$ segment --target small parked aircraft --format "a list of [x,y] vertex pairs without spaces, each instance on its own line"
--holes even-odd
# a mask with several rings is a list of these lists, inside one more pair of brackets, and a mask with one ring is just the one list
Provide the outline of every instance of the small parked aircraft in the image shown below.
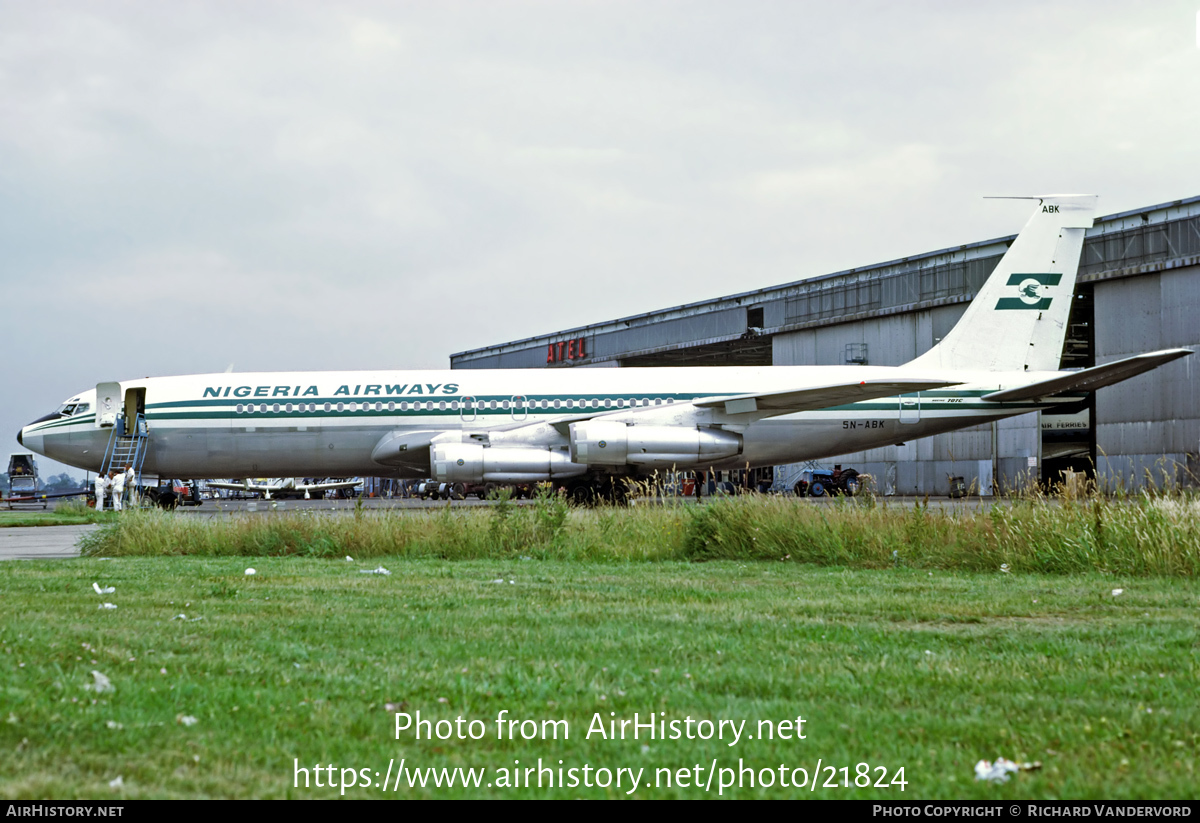
[[206,484],[209,489],[216,489],[260,493],[266,499],[276,497],[301,496],[305,499],[310,499],[312,492],[321,492],[338,489],[350,489],[361,487],[362,481],[356,480],[309,483],[303,478],[280,478],[258,482],[246,480],[239,482],[224,482],[209,480]]

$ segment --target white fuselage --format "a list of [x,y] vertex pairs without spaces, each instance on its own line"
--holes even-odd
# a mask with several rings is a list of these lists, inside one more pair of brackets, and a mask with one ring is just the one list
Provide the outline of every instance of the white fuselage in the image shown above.
[[[961,386],[775,416],[696,407],[691,401],[714,397],[830,384],[905,373],[904,368],[796,366],[672,368],[246,373],[151,378],[122,382],[122,390],[145,389],[145,415],[150,437],[144,473],[178,478],[323,476],[430,477],[428,452],[407,465],[382,464],[371,457],[383,437],[424,432],[459,432],[505,446],[566,450],[569,438],[555,422],[590,415],[633,425],[700,427],[736,432],[743,440],[739,454],[717,461],[674,466],[679,469],[744,468],[811,460],[896,443],[1074,401],[1078,396],[1012,403],[988,402],[982,395],[1051,378],[1056,372],[959,372],[943,375]],[[94,389],[74,399],[90,405],[91,412],[41,420],[21,430],[24,446],[67,464],[91,471],[99,470],[111,429],[96,426]]]

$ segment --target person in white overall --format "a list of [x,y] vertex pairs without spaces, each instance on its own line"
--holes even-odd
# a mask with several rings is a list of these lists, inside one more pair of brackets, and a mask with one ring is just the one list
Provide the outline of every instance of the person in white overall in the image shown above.
[[112,498],[114,511],[122,511],[123,507],[123,501],[124,489],[126,481],[126,473],[114,473],[110,472],[113,476],[112,482]]
[[125,483],[129,493],[129,500],[130,504],[136,507],[137,503],[136,494],[136,476],[134,471],[132,465],[127,465],[125,472]]
[[103,473],[99,473],[94,481],[95,501],[95,510],[99,512],[104,509],[105,491],[108,486],[108,479]]

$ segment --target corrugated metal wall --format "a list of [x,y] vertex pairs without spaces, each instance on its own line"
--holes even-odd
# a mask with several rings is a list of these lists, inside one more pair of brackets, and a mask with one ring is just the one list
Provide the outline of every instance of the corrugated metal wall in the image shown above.
[[[1189,454],[1194,473],[1200,444],[1200,365],[1195,356],[1176,361],[1126,382],[1096,392],[1097,471],[1100,476],[1128,488],[1141,488],[1149,478],[1198,485],[1188,473]],[[1200,264],[1166,271],[1096,283],[1096,363],[1105,363],[1143,352],[1176,347],[1200,348]]]

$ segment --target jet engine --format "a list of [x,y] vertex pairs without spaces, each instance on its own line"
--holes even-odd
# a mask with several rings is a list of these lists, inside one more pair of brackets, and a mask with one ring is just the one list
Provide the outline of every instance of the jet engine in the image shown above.
[[706,463],[736,456],[742,451],[741,435],[717,429],[677,426],[627,425],[621,422],[589,420],[570,424],[570,455],[573,462],[580,464],[614,466],[631,465],[648,468],[666,468]]
[[571,462],[566,451],[542,448],[502,447],[487,447],[472,443],[433,444],[431,451],[431,467],[434,479],[444,482],[534,482],[579,476],[587,472],[587,466]]

